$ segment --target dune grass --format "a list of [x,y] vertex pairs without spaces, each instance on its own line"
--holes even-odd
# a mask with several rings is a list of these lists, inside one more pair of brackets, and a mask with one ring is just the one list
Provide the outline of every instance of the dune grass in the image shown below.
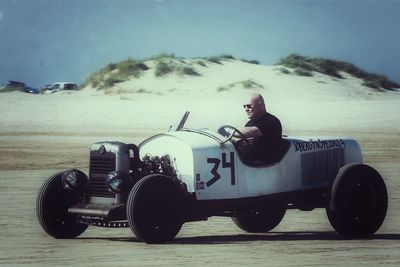
[[[116,63],[111,63],[89,76],[80,88],[86,87],[89,83],[92,87],[100,89],[110,88],[117,84],[134,78],[138,78],[146,71],[151,68],[145,63],[149,61],[154,61],[154,77],[159,78],[174,74],[181,77],[188,76],[201,76],[200,70],[207,67],[211,64],[219,64],[223,66],[224,62],[236,60],[252,64],[261,64],[256,60],[236,59],[234,56],[227,54],[217,56],[189,59],[178,57],[173,54],[162,53],[143,60],[129,59]],[[348,73],[353,76],[363,80],[363,85],[372,88],[379,90],[392,90],[400,87],[400,85],[390,80],[385,76],[367,72],[348,62],[322,58],[312,58],[296,54],[292,54],[280,60],[277,65],[282,65],[279,71],[283,74],[293,74],[301,76],[310,77],[316,72],[322,73],[330,76],[336,79],[344,79],[343,72]],[[260,87],[249,82],[242,84],[243,88],[252,87]],[[16,90],[12,88],[6,88],[1,91],[9,90]],[[218,91],[224,91],[223,87]]]
[[21,85],[22,86],[17,85],[13,85],[7,84],[9,85],[1,86],[0,89],[0,93],[3,93],[17,91],[23,92],[25,91],[25,87]]
[[207,58],[204,58],[207,60],[213,63],[220,64],[222,64],[223,61],[230,60],[236,60],[234,59],[236,58],[231,55],[222,55],[218,56],[215,56]]
[[241,61],[252,64],[260,65],[260,62],[258,60],[254,60],[240,59]]
[[200,74],[188,63],[182,58],[177,57],[173,54],[167,54],[163,53],[143,60],[129,59],[116,63],[111,63],[89,76],[83,84],[81,84],[80,89],[90,85],[95,88],[102,89],[113,87],[115,85],[122,82],[127,81],[133,78],[138,78],[146,71],[150,69],[145,62],[148,61],[155,61],[155,66],[154,73],[156,77],[162,77],[168,74],[176,73],[178,75],[182,76],[186,75],[193,76],[199,76]]
[[230,91],[231,89],[236,88],[240,88],[250,90],[254,90],[263,89],[264,87],[264,86],[256,82],[251,79],[247,80],[244,80],[228,84],[228,85],[218,87],[216,90],[218,92]]
[[0,89],[0,93],[3,93],[17,91],[23,91],[24,89],[23,87],[15,86],[6,85],[6,86],[1,87]]
[[[149,69],[145,62],[150,61],[155,61],[154,73],[156,78],[161,78],[171,74],[175,74],[182,77],[185,76],[201,76],[200,72],[195,67],[208,67],[208,63],[223,64],[224,61],[237,60],[233,55],[225,54],[211,57],[186,59],[172,54],[162,53],[143,60],[129,59],[116,63],[111,63],[91,75],[80,85],[80,89],[90,85],[95,88],[101,89],[110,88],[119,83],[135,78],[139,78],[143,73]],[[253,64],[259,64],[259,61],[253,60],[240,59],[241,61]]]
[[254,64],[259,64],[261,63],[257,60],[238,59],[237,59],[233,56],[229,54],[224,54],[222,55],[205,58],[202,58],[210,62],[218,64],[223,64],[223,61],[234,60],[239,60],[243,62]]
[[143,61],[139,60],[132,59],[128,59],[117,63],[111,63],[106,66],[88,77],[85,82],[81,86],[81,88],[85,87],[89,84],[100,89],[108,88],[118,83],[126,81],[133,77],[135,78],[139,77],[145,71],[149,69],[149,68]]
[[243,88],[248,89],[257,89],[264,88],[263,85],[257,83],[250,79],[251,80],[245,80],[240,82],[240,84],[241,84]]
[[345,78],[339,72],[345,72],[355,77],[363,80],[363,85],[371,88],[378,89],[393,90],[397,88],[400,88],[399,84],[388,79],[386,76],[368,72],[361,69],[351,63],[347,62],[328,59],[322,58],[312,58],[303,56],[296,54],[291,54],[285,58],[281,59],[278,65],[282,65],[286,67],[295,69],[295,74],[302,76],[312,76],[312,72],[317,72],[325,74],[333,77],[339,79]]
[[174,61],[176,60],[164,59],[159,59],[156,64],[154,73],[156,77],[162,77],[169,74],[175,73],[179,76],[200,76],[200,75],[194,68],[191,64],[189,64],[182,60]]
[[158,61],[155,68],[155,76],[157,77],[161,77],[173,72],[175,68],[170,64],[164,61]]

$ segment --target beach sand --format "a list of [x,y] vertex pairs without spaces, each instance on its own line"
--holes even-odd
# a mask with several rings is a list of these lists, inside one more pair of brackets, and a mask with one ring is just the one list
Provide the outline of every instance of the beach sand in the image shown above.
[[[139,78],[119,84],[112,90],[100,91],[90,88],[79,91],[58,92],[53,94],[33,95],[18,92],[0,93],[0,195],[1,211],[0,266],[56,266],[65,265],[88,266],[144,266],[165,265],[198,266],[206,264],[213,266],[265,265],[274,266],[378,266],[400,266],[400,192],[400,92],[381,92],[362,86],[360,80],[349,76],[341,80],[320,74],[309,77],[282,74],[279,66],[262,66],[233,60],[197,69],[201,76],[192,77],[172,75],[156,79],[151,71]],[[286,135],[343,136],[356,138],[362,146],[365,162],[376,168],[383,176],[389,191],[389,210],[384,224],[371,240],[346,240],[337,235],[330,226],[323,209],[307,212],[289,210],[280,225],[269,234],[247,234],[236,227],[229,218],[211,218],[207,221],[185,224],[175,240],[166,245],[149,245],[139,242],[129,229],[108,229],[91,227],[75,240],[56,240],[46,235],[39,226],[35,213],[36,196],[40,186],[48,176],[60,170],[73,167],[88,171],[89,146],[95,141],[114,140],[136,144],[156,133],[167,131],[170,125],[178,121],[186,110],[191,111],[186,127],[215,129],[222,124],[241,126],[247,121],[242,106],[255,91],[265,97],[268,111],[280,117]],[[252,88],[244,88],[242,81],[254,81]]]

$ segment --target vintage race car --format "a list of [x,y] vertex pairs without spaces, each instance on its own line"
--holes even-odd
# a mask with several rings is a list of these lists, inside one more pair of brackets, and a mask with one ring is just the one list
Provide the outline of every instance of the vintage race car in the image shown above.
[[252,158],[251,147],[243,137],[236,141],[233,136],[242,136],[239,130],[231,126],[222,126],[218,131],[187,129],[184,125],[189,113],[187,112],[179,124],[168,131],[148,138],[138,146],[119,142],[98,142],[91,145],[89,175],[77,169],[71,169],[57,173],[47,179],[39,191],[37,201],[37,215],[39,223],[47,234],[56,238],[75,238],[84,232],[89,225],[104,227],[130,227],[138,238],[148,243],[162,243],[174,239],[185,222],[204,220],[212,216],[230,216],[234,223],[246,232],[264,233],[270,231],[280,223],[287,209],[297,209],[308,211],[318,208],[325,208],[330,223],[337,232],[349,238],[363,238],[373,235],[382,225],[387,211],[388,199],[385,183],[380,174],[373,168],[362,163],[362,156],[359,144],[354,140],[342,138],[304,137],[283,137],[282,142],[269,151],[268,160],[261,161]]

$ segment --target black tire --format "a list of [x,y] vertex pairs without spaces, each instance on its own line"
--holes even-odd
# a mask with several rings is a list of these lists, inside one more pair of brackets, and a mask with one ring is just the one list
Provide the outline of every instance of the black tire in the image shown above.
[[55,238],[68,239],[77,237],[87,229],[88,225],[78,223],[75,216],[68,213],[68,208],[79,201],[79,196],[75,193],[64,190],[62,186],[61,177],[64,172],[60,172],[48,178],[39,191],[37,199],[36,211],[38,220],[41,226],[46,233]]
[[232,217],[232,221],[241,229],[247,232],[252,233],[265,233],[270,231],[276,227],[282,220],[286,212],[286,208],[282,205],[279,205],[270,210],[266,210],[262,212],[258,212],[252,211],[248,215],[244,215],[236,217]]
[[375,233],[380,227],[385,219],[388,203],[388,196],[386,187],[383,179],[377,171],[368,165],[360,164],[351,164],[341,168],[330,189],[330,195],[329,204],[326,209],[328,218],[333,228],[339,233],[350,238],[364,238],[369,237]]
[[182,205],[183,195],[178,186],[173,180],[165,176],[156,174],[147,176],[137,182],[132,189],[128,197],[127,206],[127,218],[132,231],[139,239],[147,243],[164,243],[172,239],[177,235],[181,228],[183,223],[183,218]]

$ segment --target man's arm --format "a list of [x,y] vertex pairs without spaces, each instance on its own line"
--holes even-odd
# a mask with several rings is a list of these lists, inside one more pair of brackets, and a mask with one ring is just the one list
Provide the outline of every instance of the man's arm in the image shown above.
[[[257,137],[263,136],[262,132],[260,131],[258,127],[254,126],[250,126],[252,127],[247,127],[239,128],[239,130],[245,137],[249,138],[254,137],[252,138]],[[234,136],[237,137],[241,137],[239,136]]]

